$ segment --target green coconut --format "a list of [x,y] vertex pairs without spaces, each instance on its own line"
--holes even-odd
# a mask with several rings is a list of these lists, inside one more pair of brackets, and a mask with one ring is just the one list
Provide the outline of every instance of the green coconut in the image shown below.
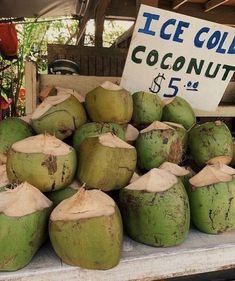
[[182,124],[186,129],[190,129],[196,122],[196,117],[194,112],[190,104],[184,99],[180,97],[176,97],[172,98],[163,100],[163,108],[162,121],[167,121]]
[[125,140],[125,133],[123,129],[120,125],[113,123],[97,123],[93,122],[91,123],[87,123],[78,128],[75,132],[73,138],[73,147],[78,151],[79,147],[83,140],[89,137],[93,137],[104,133],[110,132],[114,134],[120,138],[121,139]]
[[68,198],[74,195],[78,191],[81,186],[81,185],[78,181],[74,180],[69,186],[64,188],[64,189],[59,190],[50,192],[47,192],[45,195],[53,202],[53,206],[56,207],[59,203]]
[[97,190],[85,190],[82,188],[76,194],[60,203],[53,211],[50,218],[49,227],[49,233],[53,248],[62,261],[70,265],[78,266],[89,269],[98,269],[102,270],[111,268],[117,265],[120,259],[122,244],[122,223],[119,211],[113,199],[101,191]]
[[159,167],[163,163],[167,161],[178,164],[180,163],[183,155],[184,149],[184,137],[178,133],[178,130],[168,125],[158,121],[155,121],[149,126],[145,129],[141,131],[138,137],[136,142],[136,146],[138,158],[138,167],[145,170],[149,170],[155,167]]
[[87,139],[83,141],[79,148],[78,155],[79,153],[78,170],[77,174],[79,180],[83,183],[85,183],[87,188],[96,188],[105,191],[109,191],[122,188],[128,184],[133,174],[136,167],[137,156],[135,148],[109,132],[96,137],[87,138]]
[[198,166],[201,167],[207,164],[213,164],[217,162],[228,164],[232,161],[233,153],[233,142],[231,133],[225,123],[218,121],[213,122],[207,122],[201,125],[196,126],[190,131],[188,143],[191,156]]
[[85,100],[85,105],[88,113],[91,120],[95,122],[102,122],[123,124],[128,123],[131,119],[133,111],[133,102],[132,97],[129,92],[117,85],[107,81],[100,86],[91,91],[86,95]]
[[27,183],[23,183],[14,189],[0,192],[0,267],[0,271],[12,271],[17,270],[27,265],[31,260],[44,241],[47,235],[47,230],[48,218],[50,214],[52,202],[48,199],[37,189]]
[[122,213],[124,225],[128,235],[133,239],[141,243],[153,246],[162,247],[175,246],[183,242],[186,238],[189,230],[190,216],[188,197],[181,181],[171,173],[165,170],[155,168],[150,171],[120,191],[120,209]]
[[12,144],[18,141],[26,138],[33,135],[33,131],[29,124],[28,124],[24,121],[18,118],[14,117],[11,117],[0,122],[0,164],[2,163],[6,163],[6,155],[9,149]]
[[217,234],[235,229],[235,169],[232,168],[223,164],[216,164],[214,165],[208,165],[197,174],[189,180],[191,185],[191,187],[188,193],[190,202],[192,220],[195,226],[201,231],[210,234]]
[[49,133],[53,135],[62,140],[67,137],[71,135],[77,128],[86,122],[86,114],[85,110],[82,105],[74,95],[65,93],[60,95],[47,97],[37,108],[33,114],[31,118],[31,122],[32,126],[37,133],[38,134],[45,133]]
[[162,103],[160,97],[154,94],[148,92],[140,91],[141,92],[137,92],[132,95],[133,101],[133,111],[132,120],[134,124],[139,125],[146,125],[150,124],[155,121],[160,121],[162,116]]
[[28,182],[42,191],[45,192],[61,189],[69,185],[72,181],[75,175],[77,162],[75,149],[64,143],[60,140],[52,136],[40,134],[36,136],[30,137],[21,141],[14,143],[9,151],[7,162],[7,174],[10,181],[16,183],[27,181]]

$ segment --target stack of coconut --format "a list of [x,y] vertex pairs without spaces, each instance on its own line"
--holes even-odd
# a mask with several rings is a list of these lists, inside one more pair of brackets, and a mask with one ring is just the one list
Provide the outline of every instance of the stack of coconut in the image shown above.
[[[234,148],[231,133],[225,124],[219,121],[196,125],[196,119],[192,107],[183,99],[178,97],[161,102],[159,97],[151,93],[141,92],[132,94],[116,85],[107,82],[87,94],[84,102],[72,91],[60,89],[56,95],[46,97],[33,114],[29,124],[17,118],[10,118],[0,122],[0,271],[10,271],[19,269],[28,264],[46,238],[48,232],[53,247],[58,256],[66,263],[92,269],[110,269],[119,263],[121,253],[123,233],[122,220],[126,232],[131,238],[139,242],[158,247],[176,246],[186,239],[190,223],[190,209],[192,221],[199,230],[208,233],[218,233],[235,229],[235,170],[228,166],[232,161]],[[189,167],[181,167],[190,162],[194,170]]]

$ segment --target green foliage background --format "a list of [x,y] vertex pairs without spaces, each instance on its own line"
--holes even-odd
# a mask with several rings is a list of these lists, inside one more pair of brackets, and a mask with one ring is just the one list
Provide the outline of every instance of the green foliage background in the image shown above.
[[[19,98],[19,92],[22,87],[24,87],[24,67],[25,61],[32,61],[36,63],[38,68],[39,73],[47,73],[47,44],[68,44],[75,45],[77,39],[72,35],[76,32],[79,23],[77,20],[65,19],[47,19],[42,21],[30,19],[28,19],[24,22],[17,24],[17,30],[19,45],[17,60],[16,58],[11,61],[5,61],[0,55],[0,95],[6,99],[11,97],[12,101],[11,107],[5,112],[5,117],[10,116],[17,116],[24,115],[24,99]],[[117,21],[113,21],[105,21],[105,28],[103,36],[104,47],[110,47],[117,37],[121,35],[132,23],[126,23],[126,26]],[[84,45],[94,46],[94,21],[90,21],[87,28],[84,43]]]

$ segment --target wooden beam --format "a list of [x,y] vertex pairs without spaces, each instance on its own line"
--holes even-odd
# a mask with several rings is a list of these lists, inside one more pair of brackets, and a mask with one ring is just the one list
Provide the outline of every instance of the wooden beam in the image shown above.
[[214,9],[219,6],[229,1],[230,0],[212,0],[208,1],[205,5],[205,12],[209,12],[210,10]]
[[172,5],[172,9],[175,10],[177,9],[185,3],[189,1],[187,0],[174,0]]
[[[227,25],[235,25],[235,11],[234,7],[223,5],[219,6],[217,9],[210,11],[206,13],[204,11],[203,5],[199,3],[193,3],[187,2],[174,12],[187,15],[201,19],[205,19],[206,20]],[[172,11],[172,2],[169,0],[160,1],[159,8],[165,9],[171,11]]]
[[103,45],[103,38],[104,24],[106,11],[111,1],[112,0],[102,0],[98,1],[95,11],[95,46],[98,47],[102,47]]

